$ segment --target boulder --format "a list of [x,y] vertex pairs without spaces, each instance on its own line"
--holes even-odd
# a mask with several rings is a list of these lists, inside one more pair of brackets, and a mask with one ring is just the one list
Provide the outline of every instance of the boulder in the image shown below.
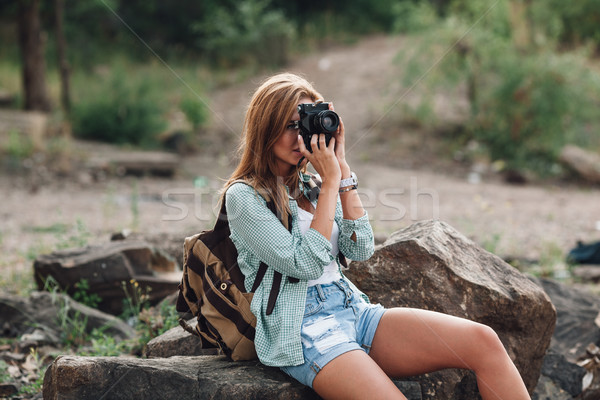
[[182,266],[183,254],[183,245],[185,237],[190,235],[182,233],[181,234],[161,232],[133,232],[126,230],[114,233],[111,237],[111,241],[117,241],[121,240],[132,241],[140,241],[148,243],[154,248],[159,250],[165,254],[179,266]]
[[600,310],[600,298],[585,291],[565,285],[549,279],[530,278],[546,291],[557,311],[557,322],[551,343],[551,348],[555,353],[564,355],[569,362],[575,363],[586,357],[586,348],[591,344],[600,345],[600,328],[595,322]]
[[[528,389],[532,393],[536,387],[545,353],[550,343],[556,320],[556,311],[546,293],[521,273],[498,257],[484,250],[444,222],[433,220],[416,223],[403,230],[396,232],[381,246],[369,260],[362,262],[353,262],[345,274],[375,302],[388,307],[411,307],[432,310],[470,319],[490,326],[497,332],[519,370]],[[446,370],[433,375],[416,377],[429,397],[424,398],[464,398],[455,396],[474,381],[469,371]],[[467,398],[476,398],[477,394],[471,393]]]
[[553,383],[556,386],[574,398],[581,394],[583,387],[582,383],[587,371],[582,367],[568,361],[563,354],[558,354],[551,350],[550,349],[544,359],[543,365],[541,373],[543,377],[549,378]]
[[0,294],[0,315],[2,315],[2,323],[0,337],[20,337],[25,341],[30,341],[35,346],[59,344],[61,334],[65,328],[64,320],[79,321],[85,321],[84,331],[89,334],[95,329],[103,329],[106,334],[120,340],[132,338],[135,334],[135,330],[121,320],[113,316],[91,308],[76,302],[64,294],[44,292],[32,292],[29,298],[21,298]]
[[[571,397],[565,398],[592,399],[600,398],[600,361],[598,360],[600,340],[600,328],[598,324],[598,313],[600,309],[600,297],[586,291],[571,287],[549,279],[532,278],[531,279],[546,291],[556,308],[558,317],[550,348],[545,358],[541,378],[535,393],[539,395],[533,399],[563,399],[561,392]],[[559,389],[555,391],[554,396],[542,396],[549,393],[553,387]]]
[[121,175],[129,174],[138,176],[145,175],[152,175],[170,177],[174,175],[180,163],[180,157],[173,153],[157,151],[128,151],[124,152],[117,152],[109,154],[99,155],[95,155],[88,160],[87,166],[97,173],[100,172]]
[[20,136],[27,139],[35,148],[41,148],[43,145],[48,126],[48,114],[37,111],[22,111],[11,109],[7,110],[0,110],[0,147],[4,147],[9,143],[11,134],[15,132]]
[[[167,358],[145,359],[110,357],[92,357],[60,356],[47,370],[44,378],[43,389],[44,399],[83,400],[104,398],[115,400],[127,399],[166,400],[205,399],[218,400],[319,399],[315,392],[290,378],[277,368],[267,367],[256,361],[246,362],[229,362],[223,356],[175,357]],[[421,399],[421,388],[414,382],[398,382],[397,384],[409,400]]]
[[[198,336],[193,335],[185,330],[180,326],[176,326],[161,335],[154,338],[147,343],[146,354],[149,357],[193,356],[200,355],[217,355],[219,350],[216,348],[210,348],[206,349],[202,348],[202,343]],[[192,321],[188,321],[188,326],[193,330],[197,322],[196,318]]]
[[559,158],[563,163],[576,172],[587,181],[593,183],[600,183],[600,154],[595,153],[573,145],[566,145],[561,151]]
[[[47,278],[52,277],[57,283],[59,288],[72,296],[77,290],[75,284],[85,279],[88,283],[88,293],[97,294],[101,299],[98,309],[116,315],[123,311],[123,301],[127,296],[134,297],[134,291],[139,290],[147,296],[150,304],[154,305],[177,290],[181,277],[181,272],[176,262],[163,252],[143,241],[116,241],[101,245],[89,246],[82,248],[63,250],[40,256],[34,261],[34,276],[39,289],[45,289]],[[128,293],[122,288],[124,283]]]

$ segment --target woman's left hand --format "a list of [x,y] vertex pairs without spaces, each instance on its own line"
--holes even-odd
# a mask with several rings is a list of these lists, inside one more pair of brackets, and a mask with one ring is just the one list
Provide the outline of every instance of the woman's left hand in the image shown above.
[[[349,175],[345,172],[350,170],[349,169],[345,156],[345,130],[343,122],[340,116],[340,121],[338,129],[332,136],[336,139],[335,146],[335,154],[341,169],[343,177],[348,177]],[[333,103],[329,103],[329,110],[334,111]]]

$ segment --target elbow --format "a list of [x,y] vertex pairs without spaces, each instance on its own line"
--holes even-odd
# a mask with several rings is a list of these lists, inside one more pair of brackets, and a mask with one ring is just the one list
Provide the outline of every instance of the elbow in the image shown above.
[[314,260],[310,262],[300,260],[296,257],[285,257],[278,260],[273,264],[274,269],[279,271],[283,274],[288,276],[302,280],[311,280],[318,279],[323,274],[324,266],[321,262]]

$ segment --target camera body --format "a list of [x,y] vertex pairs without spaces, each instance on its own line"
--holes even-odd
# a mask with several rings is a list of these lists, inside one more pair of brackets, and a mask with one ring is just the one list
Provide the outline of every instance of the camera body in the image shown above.
[[320,102],[316,103],[306,103],[298,105],[298,111],[300,118],[296,126],[300,129],[300,134],[308,151],[312,152],[311,144],[310,141],[313,134],[325,134],[326,145],[328,145],[332,136],[338,129],[340,120],[338,115],[333,111],[329,110],[329,103]]

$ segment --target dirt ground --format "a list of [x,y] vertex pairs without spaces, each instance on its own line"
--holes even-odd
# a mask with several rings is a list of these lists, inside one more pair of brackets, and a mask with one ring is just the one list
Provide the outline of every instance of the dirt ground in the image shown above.
[[[344,120],[348,137],[347,152],[351,166],[359,178],[359,190],[377,236],[381,238],[418,220],[436,218],[446,221],[467,236],[502,256],[544,260],[558,263],[577,240],[589,241],[600,240],[600,188],[569,183],[531,183],[524,185],[510,185],[486,169],[474,170],[452,161],[452,157],[439,157],[438,149],[431,150],[431,138],[401,127],[394,130],[394,146],[375,141],[399,116],[402,102],[411,101],[414,93],[399,83],[399,72],[403,62],[394,60],[405,38],[372,37],[351,45],[326,48],[292,62],[287,70],[304,74],[334,106]],[[174,178],[132,177],[108,177],[93,179],[91,173],[81,166],[64,178],[34,179],[31,174],[12,174],[6,171],[0,173],[0,219],[0,288],[12,290],[29,280],[33,257],[37,254],[77,243],[76,237],[86,236],[88,243],[107,241],[111,233],[125,229],[153,233],[161,232],[184,236],[192,234],[209,226],[213,219],[220,186],[233,167],[236,142],[241,130],[244,109],[252,92],[261,80],[261,76],[218,90],[209,98],[214,122],[207,132],[213,139],[210,151],[201,149],[199,154],[182,157],[180,171]],[[82,159],[105,152],[125,151],[111,146],[74,142],[72,151]],[[441,103],[441,111],[453,116],[464,109],[464,102],[447,100]]]

